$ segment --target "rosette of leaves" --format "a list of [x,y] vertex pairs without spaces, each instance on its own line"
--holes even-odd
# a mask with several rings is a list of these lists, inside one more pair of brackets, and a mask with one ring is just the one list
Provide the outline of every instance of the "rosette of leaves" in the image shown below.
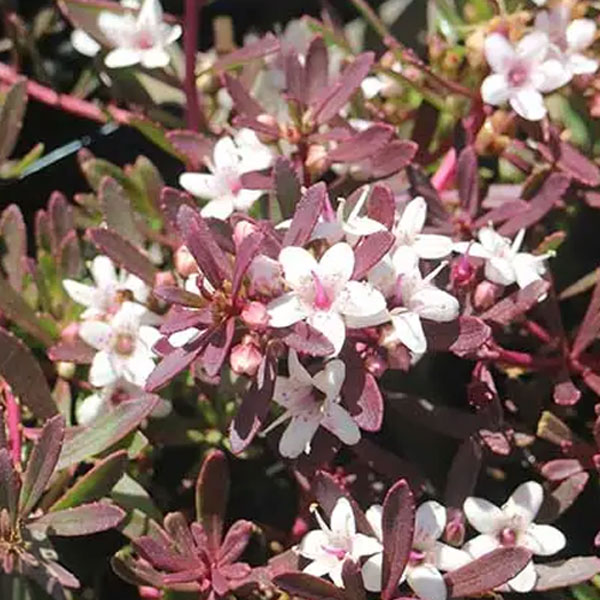
[[[63,502],[52,503],[51,493],[44,494],[56,471],[65,435],[65,424],[62,416],[54,416],[46,422],[30,455],[24,474],[20,473],[13,463],[7,444],[3,420],[0,424],[0,567],[7,575],[20,574],[35,581],[50,595],[58,600],[66,599],[65,588],[78,588],[80,584],[77,578],[58,562],[58,555],[52,545],[51,536],[82,536],[104,531],[119,525],[126,515],[122,509],[107,502],[77,503],[75,494],[63,496]],[[69,507],[61,509],[60,505]]]
[[157,525],[153,527],[150,534],[134,540],[132,544],[135,554],[119,553],[113,560],[113,568],[124,579],[136,585],[149,585],[157,588],[177,591],[198,592],[201,597],[220,598],[232,593],[239,593],[242,587],[250,586],[256,579],[254,570],[246,563],[239,560],[249,542],[255,527],[250,521],[237,520],[224,535],[224,522],[229,486],[229,475],[225,454],[215,449],[205,459],[196,484],[196,520],[189,525],[181,512],[170,513],[165,516],[162,528]]

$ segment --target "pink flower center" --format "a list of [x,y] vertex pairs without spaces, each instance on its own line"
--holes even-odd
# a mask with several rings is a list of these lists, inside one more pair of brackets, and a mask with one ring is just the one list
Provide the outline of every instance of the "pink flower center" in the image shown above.
[[312,273],[315,290],[315,295],[313,303],[315,308],[319,310],[328,310],[331,306],[332,302],[328,295],[326,290],[322,282],[317,274],[313,270]]
[[154,47],[154,37],[151,32],[147,31],[140,31],[137,36],[137,40],[136,40],[138,48],[142,50],[148,50]]
[[523,63],[516,63],[510,70],[508,76],[508,81],[512,87],[521,87],[525,84],[529,77],[529,70],[527,66]]
[[237,178],[232,178],[229,183],[229,186],[232,194],[237,196],[239,193],[243,188],[240,177],[235,177]]
[[336,557],[340,561],[344,559],[347,554],[347,551],[343,549],[327,546],[322,546],[322,549],[328,554]]
[[133,336],[129,334],[118,334],[115,341],[114,345],[114,349],[118,354],[126,356],[131,355],[135,348],[135,340]]
[[516,532],[510,528],[504,528],[499,535],[499,540],[503,546],[514,546],[516,542],[517,536]]
[[425,553],[421,551],[413,549],[412,549],[409,555],[409,563],[412,565],[417,565],[421,563],[425,558]]

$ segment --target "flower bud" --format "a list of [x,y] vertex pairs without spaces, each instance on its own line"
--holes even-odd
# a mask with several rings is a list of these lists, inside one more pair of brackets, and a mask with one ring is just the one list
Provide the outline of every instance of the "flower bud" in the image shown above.
[[161,271],[156,274],[154,282],[154,286],[172,286],[176,284],[175,278],[170,271]]
[[61,332],[61,341],[68,343],[75,343],[79,338],[79,323],[73,322],[67,325]]
[[367,371],[372,374],[376,378],[380,378],[387,371],[388,367],[388,363],[383,357],[378,354],[371,354],[364,360],[364,365]]
[[139,595],[142,600],[160,600],[163,596],[162,592],[156,588],[149,586],[139,586],[138,591]]
[[72,362],[62,361],[56,362],[56,372],[62,379],[69,380],[75,375],[76,369],[76,365]]
[[281,294],[283,290],[282,268],[278,261],[272,259],[264,255],[259,255],[253,260],[248,269],[247,274],[249,282],[249,295],[274,296]]
[[458,257],[452,262],[450,270],[450,278],[452,285],[455,289],[462,289],[470,287],[474,281],[477,269],[470,261],[468,255],[466,254]]
[[305,165],[307,169],[312,175],[317,176],[325,172],[328,166],[327,155],[327,151],[325,147],[319,144],[312,144],[308,149]]
[[198,273],[199,269],[197,264],[194,258],[186,246],[182,244],[176,251],[174,257],[174,262],[176,270],[182,277],[187,278],[193,274]]
[[484,310],[489,308],[494,305],[499,295],[500,287],[492,282],[486,281],[482,281],[477,286],[474,292],[473,301],[475,307],[480,310]]
[[459,509],[449,508],[447,510],[447,522],[444,533],[445,540],[450,544],[459,548],[463,544],[465,535],[465,526],[464,515]]
[[237,375],[245,375],[252,377],[256,374],[262,361],[262,355],[259,349],[250,336],[246,336],[243,341],[232,349],[230,356],[230,362],[231,368]]
[[247,304],[242,311],[241,316],[242,321],[251,329],[260,330],[266,328],[269,322],[269,316],[266,307],[263,303],[256,301],[252,301]]
[[235,224],[233,235],[233,239],[236,249],[238,249],[245,238],[257,231],[257,226],[249,221],[243,220]]

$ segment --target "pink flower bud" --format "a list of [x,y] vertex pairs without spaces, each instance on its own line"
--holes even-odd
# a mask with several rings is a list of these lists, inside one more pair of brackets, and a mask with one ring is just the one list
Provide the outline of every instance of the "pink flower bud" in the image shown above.
[[79,338],[79,323],[75,322],[71,322],[61,331],[61,340],[67,343],[75,343]]
[[264,255],[258,255],[252,262],[247,272],[247,276],[249,281],[249,294],[261,296],[276,296],[282,293],[283,289],[283,276],[281,265],[276,261]]
[[242,311],[241,318],[250,329],[262,330],[268,325],[269,320],[269,316],[267,312],[266,307],[263,303],[256,301],[252,301],[247,304]]
[[476,308],[480,310],[484,310],[494,305],[499,295],[500,290],[499,286],[488,281],[482,281],[477,286],[474,292],[473,301]]
[[300,540],[308,532],[309,528],[306,520],[300,517],[297,517],[293,525],[292,530],[292,536],[294,540]]
[[230,355],[230,362],[231,368],[237,375],[245,375],[252,377],[256,374],[262,361],[262,355],[259,349],[250,337],[244,340],[233,348]]
[[236,223],[234,229],[233,236],[234,244],[238,250],[244,239],[256,231],[258,227],[249,221],[243,220]]
[[176,284],[175,277],[171,272],[167,271],[161,271],[156,274],[154,281],[154,286],[171,286]]
[[388,368],[388,364],[386,360],[381,356],[377,354],[371,354],[365,358],[364,363],[366,370],[374,376],[374,377],[379,378],[386,372]]
[[456,546],[462,546],[465,535],[465,523],[462,511],[452,508],[448,508],[447,513],[447,522],[444,534],[445,540],[450,544]]
[[468,255],[465,254],[458,257],[452,262],[450,272],[450,277],[453,287],[459,289],[469,287],[474,282],[477,269],[470,261]]
[[138,590],[140,598],[144,600],[158,600],[163,596],[161,591],[156,588],[149,586],[139,586]]
[[182,245],[176,250],[174,257],[174,262],[176,270],[182,277],[186,278],[199,272],[198,266],[194,258],[186,246]]

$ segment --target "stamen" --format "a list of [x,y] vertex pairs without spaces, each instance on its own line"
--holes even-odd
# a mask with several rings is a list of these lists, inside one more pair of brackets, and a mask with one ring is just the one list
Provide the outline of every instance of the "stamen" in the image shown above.
[[331,306],[331,301],[327,294],[327,292],[320,279],[316,272],[312,270],[311,275],[312,273],[316,293],[314,300],[314,305],[317,309],[322,310],[328,310]]

